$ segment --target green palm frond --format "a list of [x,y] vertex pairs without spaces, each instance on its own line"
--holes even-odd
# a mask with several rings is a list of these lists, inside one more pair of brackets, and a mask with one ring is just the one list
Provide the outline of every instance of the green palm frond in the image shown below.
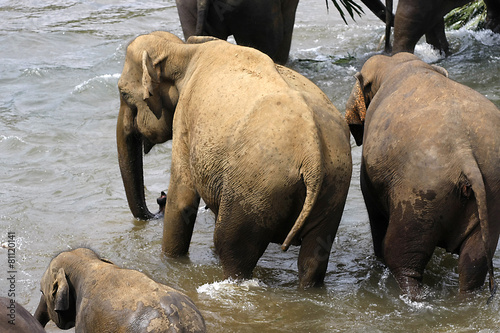
[[[341,6],[342,5],[352,19],[355,20],[354,15],[356,14],[361,17],[361,15],[365,13],[364,12],[361,6],[352,0],[331,0],[334,5],[339,12],[344,22],[347,24],[346,17],[344,12]],[[329,8],[328,5],[328,0],[326,0],[327,9]]]
[[458,29],[465,26],[470,29],[476,29],[480,28],[485,21],[487,12],[486,11],[486,6],[483,0],[477,0],[468,4],[450,11],[445,17],[445,27],[452,29]]

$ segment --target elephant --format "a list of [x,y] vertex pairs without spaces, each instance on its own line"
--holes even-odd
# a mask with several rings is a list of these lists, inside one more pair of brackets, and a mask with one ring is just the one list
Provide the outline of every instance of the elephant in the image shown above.
[[[399,0],[394,20],[394,41],[392,50],[393,54],[400,52],[406,52],[413,53],[415,46],[421,37],[425,35],[428,43],[438,50],[443,52],[447,55],[450,55],[449,45],[445,33],[444,16],[453,9],[465,5],[473,0],[455,0],[451,1],[439,0],[426,0],[422,1],[406,0]],[[485,28],[491,30],[496,33],[500,33],[500,0],[484,0],[487,7],[487,15]]]
[[274,63],[271,58],[258,50],[207,37],[191,37],[186,44],[169,32],[156,32],[137,37],[127,48],[123,72],[118,83],[120,94],[120,109],[117,124],[117,140],[119,163],[130,208],[136,218],[147,218],[151,216],[145,202],[142,163],[142,145],[146,154],[151,145],[172,139],[170,179],[165,210],[162,250],[169,257],[185,256],[188,251],[201,198],[215,216],[214,245],[226,278],[249,279],[258,260],[271,242],[281,244],[284,251],[291,245],[301,245],[298,262],[300,288],[322,285],[333,240],[340,222],[350,182],[352,166],[348,127],[340,113],[321,90],[310,81],[292,70]]
[[120,268],[108,260],[99,257],[93,250],[86,248],[79,248],[63,252],[52,259],[41,280],[41,298],[34,317],[44,326],[51,320],[61,329],[75,328],[75,333],[113,332],[206,332],[205,323],[202,315],[188,296],[170,287],[154,281],[139,271]]
[[375,255],[383,260],[397,281],[402,291],[415,301],[422,298],[422,281],[424,270],[436,246],[458,255],[459,294],[466,294],[482,287],[488,272],[491,294],[495,289],[492,258],[497,245],[500,226],[500,110],[481,94],[448,78],[444,68],[427,64],[413,54],[402,52],[392,56],[378,55],[369,58],[355,76],[356,82],[346,104],[345,117],[358,146],[363,145],[360,172],[360,181],[369,219]]
[[0,331],[3,333],[45,333],[44,329],[38,321],[20,304],[14,301],[14,299],[4,297],[0,297]]
[[[198,35],[213,36],[225,40],[232,34],[238,44],[253,47],[267,54],[276,62],[284,65],[288,60],[291,44],[296,11],[299,0],[176,0],[178,13],[185,39]],[[379,0],[361,0],[377,17],[386,22],[385,5]]]

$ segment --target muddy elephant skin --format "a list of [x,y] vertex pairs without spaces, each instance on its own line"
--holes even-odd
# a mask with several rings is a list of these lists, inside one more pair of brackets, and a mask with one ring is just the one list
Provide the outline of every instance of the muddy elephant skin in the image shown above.
[[490,287],[494,292],[492,258],[497,244],[500,228],[500,124],[500,110],[481,94],[446,77],[448,73],[442,68],[426,64],[413,54],[399,53],[391,57],[380,55],[370,58],[356,76],[357,80],[346,106],[346,119],[358,145],[363,144],[361,171],[361,187],[370,219],[375,254],[383,259],[397,280],[402,290],[413,298],[419,298],[424,269],[437,245],[459,256],[458,265],[460,293],[467,293],[482,287],[489,271]]

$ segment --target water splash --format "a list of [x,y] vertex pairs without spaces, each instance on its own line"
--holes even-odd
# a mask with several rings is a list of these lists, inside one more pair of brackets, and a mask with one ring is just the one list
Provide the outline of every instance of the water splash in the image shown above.
[[218,281],[211,283],[205,284],[197,288],[197,292],[200,294],[205,294],[213,298],[221,298],[225,295],[244,293],[256,288],[263,288],[267,286],[256,278],[248,280],[238,281],[231,279],[227,279],[222,281]]
[[75,87],[72,93],[72,94],[76,93],[80,93],[90,88],[94,88],[95,83],[99,84],[103,83],[107,85],[108,81],[114,81],[118,79],[119,79],[121,74],[117,73],[115,74],[106,74],[97,76],[93,78],[87,80],[80,84]]

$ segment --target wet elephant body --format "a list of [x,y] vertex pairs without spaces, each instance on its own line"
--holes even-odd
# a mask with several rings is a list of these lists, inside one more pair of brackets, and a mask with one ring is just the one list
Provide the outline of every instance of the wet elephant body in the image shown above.
[[384,259],[402,289],[414,298],[419,298],[424,269],[437,245],[451,252],[459,254],[459,277],[460,291],[466,293],[481,287],[489,270],[493,290],[492,257],[496,247],[500,230],[500,136],[500,112],[496,106],[479,93],[447,78],[444,69],[429,65],[409,53],[399,53],[391,57],[381,55],[370,58],[357,75],[357,82],[347,103],[346,118],[358,145],[363,144],[361,172],[361,187],[368,211],[376,255]]
[[[347,195],[352,170],[348,129],[339,112],[316,86],[298,73],[274,63],[268,56],[254,49],[207,38],[190,38],[188,45],[164,31],[138,37],[129,45],[122,76],[119,83],[122,99],[117,127],[117,137],[120,165],[130,207],[136,217],[149,216],[144,199],[141,145],[145,142],[160,143],[172,136],[172,164],[164,219],[163,252],[172,257],[187,255],[201,197],[216,216],[214,242],[226,277],[249,278],[258,260],[270,242],[281,243],[284,250],[292,244],[301,245],[298,263],[300,286],[307,287],[322,284],[332,243],[338,227]],[[171,127],[165,126],[164,119],[173,119]]]

